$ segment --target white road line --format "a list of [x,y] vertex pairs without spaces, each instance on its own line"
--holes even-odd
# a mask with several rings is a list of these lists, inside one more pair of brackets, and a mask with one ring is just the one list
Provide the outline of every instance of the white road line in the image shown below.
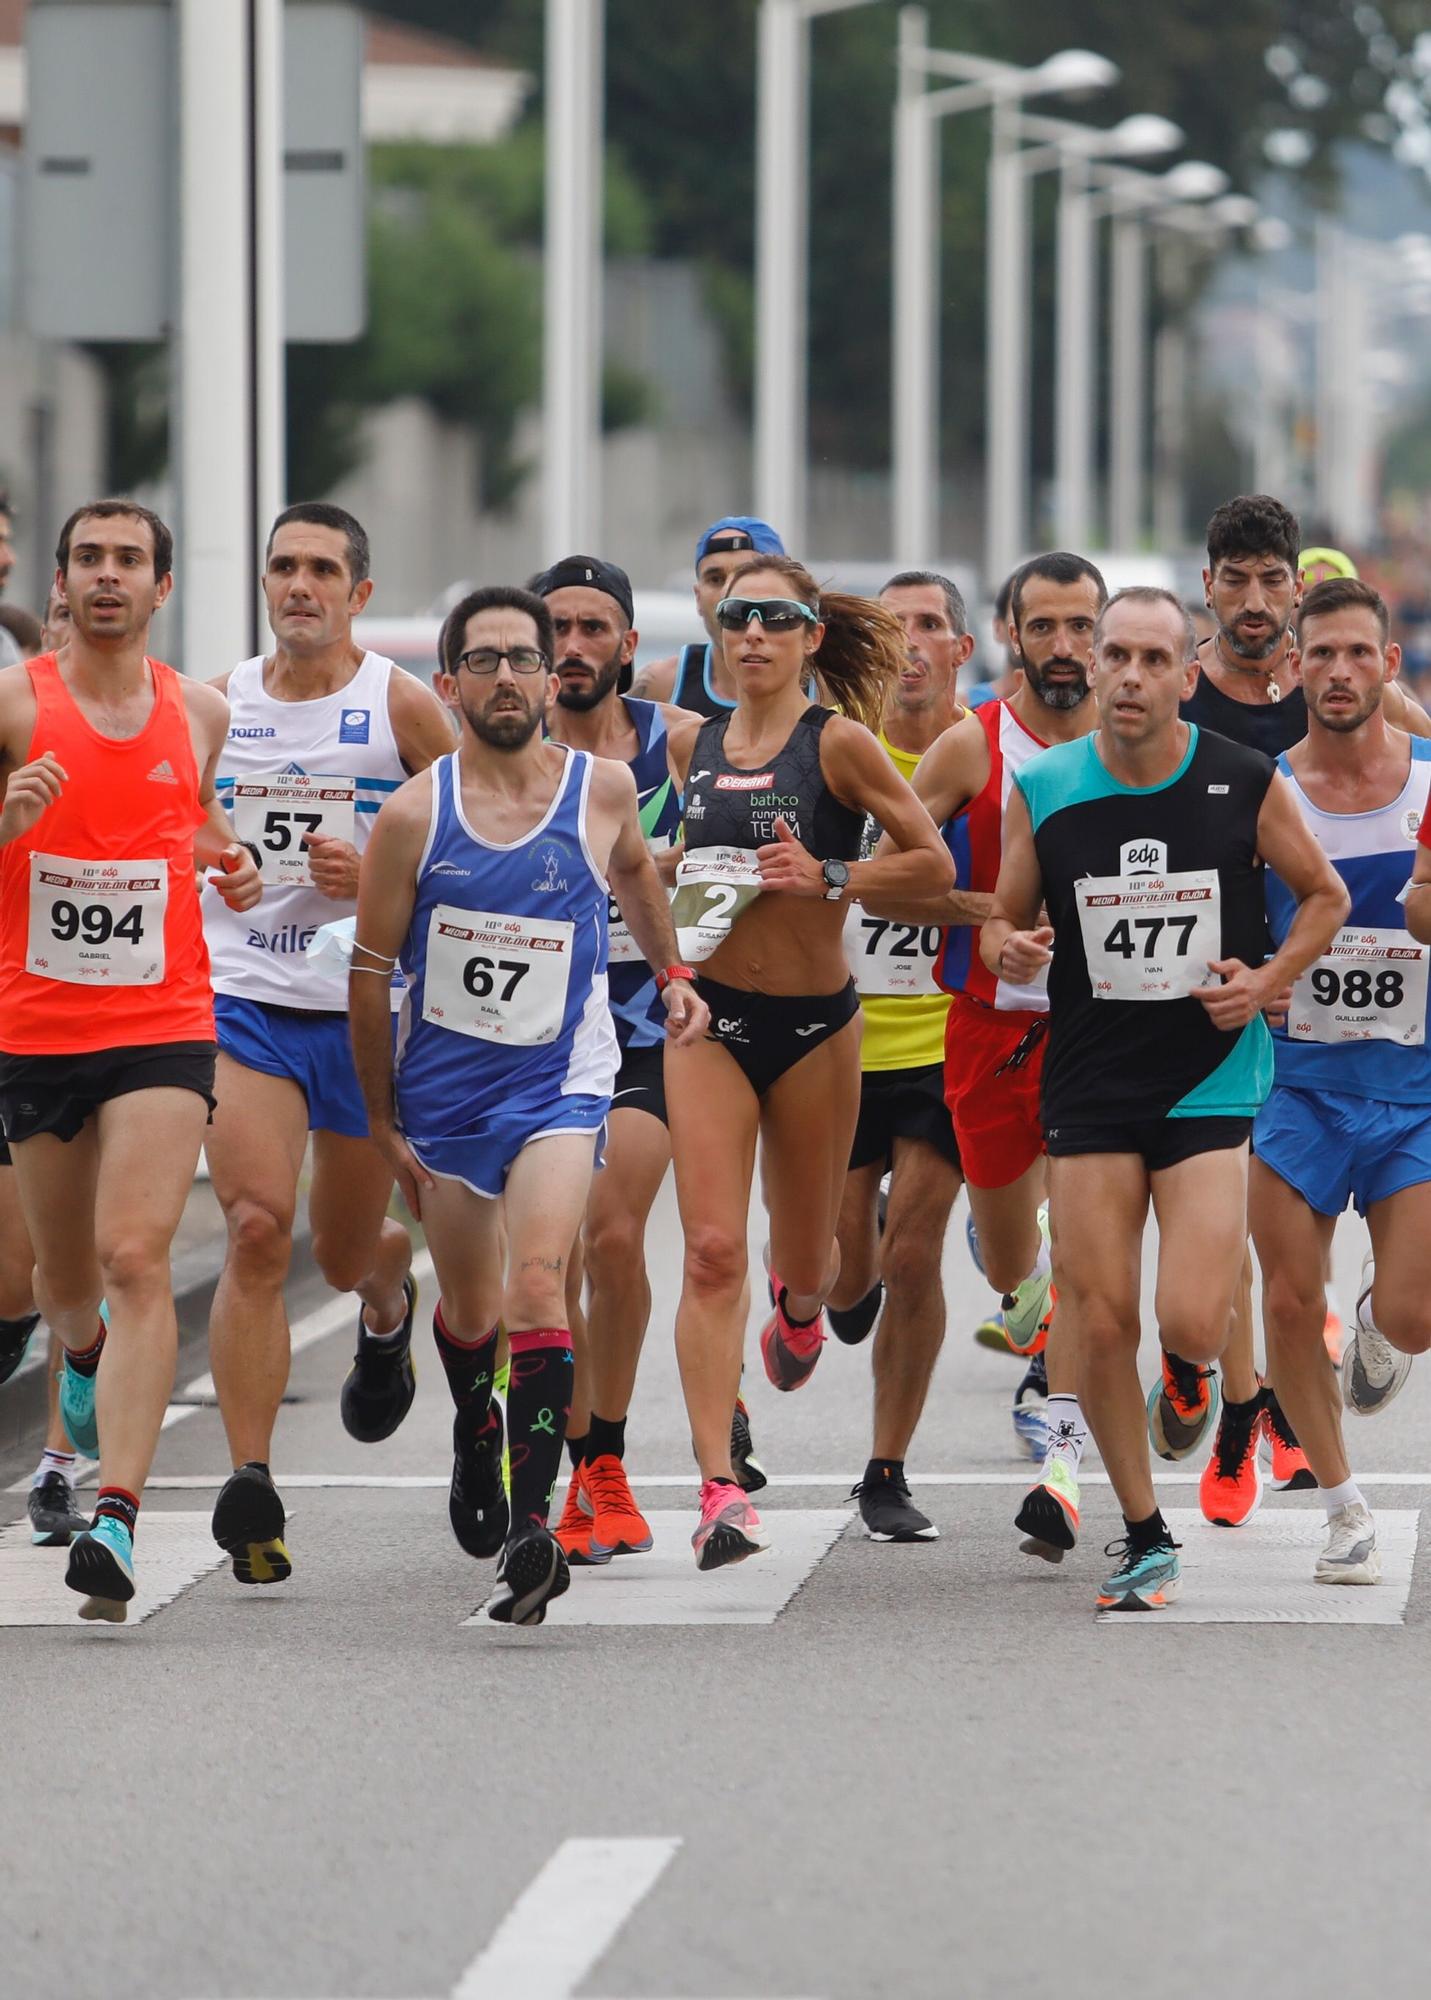
[[[751,1625],[773,1623],[854,1518],[847,1510],[782,1510],[769,1513],[771,1548],[741,1563],[703,1575],[695,1569],[689,1537],[695,1516],[693,1511],[647,1513],[655,1547],[637,1558],[596,1568],[574,1567],[571,1591],[550,1605],[546,1625],[637,1626]],[[479,1628],[491,1639],[510,1639],[513,1628],[490,1621],[482,1605],[463,1624]]]
[[[450,1473],[393,1475],[332,1473],[287,1473],[279,1470],[280,1487],[391,1490],[447,1489]],[[944,1487],[1028,1487],[1034,1476],[1032,1467],[1017,1473],[955,1472],[908,1475],[911,1486]],[[768,1483],[772,1489],[848,1488],[862,1468],[823,1473],[771,1476]],[[145,1491],[215,1491],[229,1475],[217,1472],[210,1474],[150,1477]],[[1355,1475],[1360,1486],[1431,1487],[1431,1472],[1359,1472]],[[698,1489],[697,1473],[649,1475],[627,1467],[634,1488]],[[1154,1476],[1156,1486],[1197,1485],[1201,1474],[1157,1472]],[[1108,1476],[1100,1471],[1085,1470],[1080,1473],[1080,1485],[1108,1485]],[[15,1482],[6,1491],[29,1492],[29,1477]]]
[[1099,1624],[1153,1628],[1165,1624],[1227,1623],[1353,1625],[1403,1625],[1417,1547],[1418,1515],[1414,1510],[1384,1510],[1376,1513],[1377,1540],[1382,1563],[1382,1582],[1374,1586],[1326,1586],[1313,1581],[1314,1562],[1326,1536],[1323,1514],[1288,1508],[1262,1512],[1244,1534],[1210,1526],[1196,1510],[1169,1510],[1165,1517],[1176,1541],[1181,1542],[1182,1596],[1163,1611],[1143,1615],[1101,1614]]
[[[212,1539],[208,1513],[146,1512],[139,1536],[135,1572],[136,1594],[129,1607],[127,1625],[141,1623],[227,1559]],[[0,1627],[31,1626],[62,1626],[114,1632],[113,1625],[82,1626],[77,1616],[81,1598],[64,1584],[66,1557],[63,1550],[32,1547],[27,1520],[0,1530]]]
[[452,1991],[454,2000],[569,2000],[613,1943],[620,1930],[669,1865],[681,1844],[678,1838],[566,1839],[503,1919],[488,1946],[476,1957]]

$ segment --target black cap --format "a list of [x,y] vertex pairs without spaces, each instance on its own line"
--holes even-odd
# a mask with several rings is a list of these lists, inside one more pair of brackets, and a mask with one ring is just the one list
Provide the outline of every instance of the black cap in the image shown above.
[[621,608],[628,628],[634,621],[633,593],[629,578],[621,567],[598,558],[582,555],[574,555],[562,559],[534,577],[529,588],[544,599],[557,590],[568,587],[589,587],[607,595]]

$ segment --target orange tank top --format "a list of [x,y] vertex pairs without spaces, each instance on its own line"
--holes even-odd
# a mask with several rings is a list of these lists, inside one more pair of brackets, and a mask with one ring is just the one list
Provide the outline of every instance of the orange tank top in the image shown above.
[[178,675],[164,663],[148,661],[155,696],[151,715],[139,735],[119,741],[103,735],[87,720],[64,684],[53,652],[26,663],[37,706],[27,762],[50,750],[68,775],[61,795],[30,831],[0,848],[0,1050],[16,1055],[59,1055],[137,1046],[214,1040],[213,1003],[195,872],[193,835],[206,816],[199,804],[199,776]]

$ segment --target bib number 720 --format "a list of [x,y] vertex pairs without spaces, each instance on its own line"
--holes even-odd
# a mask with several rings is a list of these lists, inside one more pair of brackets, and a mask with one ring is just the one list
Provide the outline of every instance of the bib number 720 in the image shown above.
[[[1174,917],[1155,916],[1129,919],[1121,918],[1114,923],[1103,942],[1104,951],[1130,960],[1139,954],[1139,942],[1143,959],[1151,960],[1157,955],[1159,940],[1165,927],[1171,933],[1178,933],[1172,949],[1176,957],[1185,959],[1198,918],[1190,915]],[[1141,934],[1140,940],[1134,940],[1133,931]]]
[[504,1004],[511,1001],[519,985],[531,968],[529,963],[499,958],[495,963],[488,957],[477,955],[468,960],[464,966],[462,977],[465,990],[475,998],[484,999],[492,995],[496,982],[496,974],[508,975],[499,997]]

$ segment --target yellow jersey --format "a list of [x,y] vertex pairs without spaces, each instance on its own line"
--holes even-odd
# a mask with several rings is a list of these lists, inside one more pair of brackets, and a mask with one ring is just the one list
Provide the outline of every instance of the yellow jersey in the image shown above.
[[[864,1019],[861,1060],[863,1071],[892,1071],[927,1067],[943,1063],[945,1026],[951,998],[936,987],[932,971],[943,939],[943,927],[897,924],[873,917],[856,904],[849,908],[845,933],[846,948]],[[911,780],[922,755],[892,746],[881,729],[878,740],[903,778]],[[861,847],[861,859],[870,858],[882,833],[872,817],[867,817]]]

